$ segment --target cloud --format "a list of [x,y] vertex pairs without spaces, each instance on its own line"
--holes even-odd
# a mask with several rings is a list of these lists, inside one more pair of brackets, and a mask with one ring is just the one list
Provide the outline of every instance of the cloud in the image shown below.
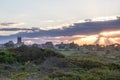
[[56,21],[52,20],[46,20],[44,21],[40,21],[46,23],[52,23]]
[[11,27],[20,26],[25,24],[26,23],[14,22],[10,22],[6,23],[0,23],[0,26]]
[[1,28],[0,31],[16,31],[21,30],[32,31],[41,30],[38,28]]
[[[1,39],[13,38],[11,39],[15,38],[14,39],[18,36],[26,37],[31,38],[33,38],[42,37],[40,38],[45,37],[55,37],[64,36],[68,36],[72,37],[70,36],[81,35],[88,35],[86,36],[92,35],[101,34],[99,33],[106,31],[104,32],[109,31],[120,30],[120,19],[115,19],[117,20],[102,21],[93,22],[91,21],[92,22],[78,23],[73,23],[75,24],[68,26],[70,27],[65,27],[61,29],[57,29],[45,30],[41,30],[37,28],[36,29],[32,29],[31,32],[28,32],[24,31],[26,32],[21,32],[7,36],[8,37],[4,36],[0,36],[0,40]],[[15,27],[14,29],[10,29],[13,30],[17,30]],[[117,37],[116,35],[115,37]]]
[[93,22],[79,23],[75,23],[75,24],[68,27],[66,27],[62,29],[58,29],[46,30],[42,30],[35,32],[27,33],[23,32],[22,34],[22,32],[16,35],[22,35],[26,37],[40,37],[49,36],[53,37],[60,36],[66,36],[81,35],[88,35],[99,34],[100,32],[114,30],[120,30],[120,19],[118,19],[116,20],[104,21],[100,22],[102,21],[97,22]]
[[0,36],[8,36],[17,34],[23,32],[27,33],[36,32],[40,30],[41,29],[35,28],[1,28],[0,31]]

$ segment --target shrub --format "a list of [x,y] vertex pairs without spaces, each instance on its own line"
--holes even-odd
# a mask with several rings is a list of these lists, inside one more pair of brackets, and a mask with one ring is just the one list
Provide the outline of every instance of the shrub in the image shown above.
[[30,74],[27,72],[18,72],[20,73],[16,73],[12,74],[11,79],[9,80],[27,80],[27,78],[28,78]]
[[111,63],[107,63],[109,64],[107,65],[109,69],[114,70],[119,70],[120,72],[120,64]]
[[72,66],[75,67],[75,66],[78,67],[87,69],[98,68],[105,68],[105,64],[102,62],[89,59],[80,59],[82,60],[74,59],[67,59],[66,61],[72,65],[71,68]]
[[65,57],[63,55],[50,49],[44,49],[44,56],[47,57],[54,57],[54,56],[62,58]]
[[81,80],[81,78],[80,74],[72,72],[67,72],[69,73],[63,72],[65,73],[63,73],[57,72],[53,73],[50,75],[48,76],[50,77],[45,80]]
[[12,53],[7,50],[1,50],[0,53],[0,62],[3,63],[11,64],[17,61],[17,56],[13,53]]
[[[99,78],[95,80],[120,80],[120,72],[116,71],[116,70],[102,69],[92,69],[88,71],[87,76],[82,76],[85,78],[90,77],[91,76]],[[87,79],[85,80],[89,80],[91,79]]]
[[60,57],[65,57],[63,55],[59,53],[49,49],[42,49],[36,46],[33,46],[29,47],[24,45],[20,47],[10,51],[15,51],[13,52],[17,53],[18,57],[19,55],[18,59],[18,62],[22,62],[22,63],[30,61],[37,61],[37,60],[41,62],[43,62],[46,58],[51,57],[55,57],[53,56]]

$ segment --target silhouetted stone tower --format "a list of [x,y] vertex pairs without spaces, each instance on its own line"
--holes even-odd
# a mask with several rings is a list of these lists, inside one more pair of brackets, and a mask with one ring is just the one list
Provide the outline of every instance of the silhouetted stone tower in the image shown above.
[[22,43],[22,39],[19,35],[19,37],[17,37],[17,43],[20,44]]
[[24,42],[22,42],[22,37],[20,36],[18,36],[17,39],[16,47],[20,47],[20,46],[24,45]]

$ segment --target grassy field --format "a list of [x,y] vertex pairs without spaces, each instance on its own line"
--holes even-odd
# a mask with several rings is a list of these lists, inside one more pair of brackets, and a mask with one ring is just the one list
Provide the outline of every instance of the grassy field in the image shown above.
[[86,52],[78,51],[74,50],[76,51],[73,50],[71,51],[57,51],[59,52],[66,56],[66,57],[73,58],[79,58],[80,59],[89,58],[102,61],[107,62],[111,62],[120,64],[120,52],[119,51],[115,52],[115,51],[108,54],[107,55],[105,51],[90,51]]
[[[19,63],[7,64],[1,63],[0,66],[0,80],[120,80],[120,56],[119,51],[113,53],[113,52],[105,54],[107,53],[104,51],[91,51],[87,52],[72,50],[63,51],[59,50],[61,51],[56,51],[63,55],[65,56],[63,57],[57,57],[57,54],[56,56],[52,56],[45,58],[45,60],[39,63],[35,64],[34,61],[28,61],[23,64],[24,63]],[[52,52],[48,51],[46,51],[50,53]],[[48,53],[47,56],[49,56]]]

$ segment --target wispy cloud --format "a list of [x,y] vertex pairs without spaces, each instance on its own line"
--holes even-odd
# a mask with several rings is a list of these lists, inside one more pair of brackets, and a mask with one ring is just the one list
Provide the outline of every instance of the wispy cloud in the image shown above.
[[9,23],[6,22],[4,23],[0,23],[0,26],[11,27],[20,26],[25,24],[26,23],[16,22],[7,22]]
[[16,31],[20,30],[31,31],[36,31],[41,29],[35,28],[1,28],[0,31]]
[[0,31],[0,36],[8,36],[18,34],[23,32],[28,33],[40,31],[40,29],[36,28],[1,28]]

